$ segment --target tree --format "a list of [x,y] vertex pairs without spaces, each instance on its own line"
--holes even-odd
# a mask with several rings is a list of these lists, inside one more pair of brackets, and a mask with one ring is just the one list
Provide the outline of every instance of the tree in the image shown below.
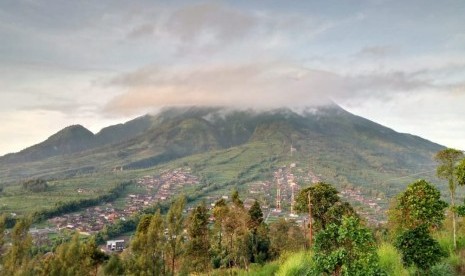
[[233,190],[231,198],[232,199],[232,203],[236,206],[239,207],[243,207],[243,203],[241,199],[239,198],[239,194],[237,190]]
[[205,203],[202,203],[194,208],[194,209],[190,215],[187,230],[188,237],[188,241],[186,251],[186,255],[190,268],[195,272],[203,272],[209,270],[209,266],[210,260],[209,255],[210,245],[208,223],[208,218],[209,218]]
[[89,240],[83,245],[82,252],[81,262],[83,262],[85,266],[92,268],[93,268],[94,274],[92,275],[97,276],[98,272],[98,267],[106,261],[109,257],[99,249],[95,241],[95,237],[94,239],[93,237]]
[[248,212],[249,214],[249,219],[248,226],[249,224],[249,229],[255,230],[263,221],[263,213],[260,206],[259,202],[256,199],[253,204],[250,208]]
[[463,158],[455,168],[455,176],[457,179],[457,183],[462,186],[464,186],[465,184],[465,158]]
[[396,248],[402,253],[402,260],[405,266],[415,265],[420,269],[427,274],[431,267],[438,263],[442,258],[447,256],[446,252],[442,250],[438,242],[431,237],[426,226],[427,225],[421,225],[416,228],[407,231],[398,237],[395,243]]
[[379,266],[379,262],[376,250],[376,244],[373,235],[369,229],[360,224],[360,218],[352,217],[344,217],[340,224],[332,223],[322,230],[315,236],[314,253],[313,259],[315,265],[312,272],[316,275],[384,275]]
[[160,275],[164,273],[164,252],[163,250],[165,245],[164,228],[163,220],[158,209],[158,211],[152,216],[143,216],[139,224],[134,238],[131,245],[132,255],[133,259],[129,259],[129,263],[128,267],[131,272],[138,275]]
[[448,148],[438,152],[435,157],[436,160],[439,164],[437,168],[437,177],[448,180],[449,188],[452,214],[453,234],[453,238],[454,248],[458,247],[457,246],[456,237],[456,225],[455,202],[455,196],[457,179],[456,178],[456,165],[459,160],[463,158],[464,155],[462,151],[456,149]]
[[32,257],[31,250],[32,243],[32,239],[29,233],[30,222],[25,219],[21,219],[16,222],[14,227],[11,232],[11,245],[8,249],[3,259],[3,267],[2,271],[1,271],[3,275],[18,275],[21,271],[23,272],[28,270],[27,266],[28,266],[30,262]]
[[269,229],[270,227],[269,237],[270,235],[270,250],[272,255],[276,257],[287,251],[294,252],[301,250],[306,247],[306,239],[301,227],[300,227],[293,221],[287,221],[283,218],[279,218],[278,220],[270,224]]
[[43,275],[51,275],[55,276],[64,275],[92,275],[91,271],[95,270],[95,265],[91,260],[91,251],[86,249],[94,248],[92,251],[97,250],[95,243],[88,248],[80,242],[80,236],[78,232],[76,232],[70,241],[63,243],[57,247],[54,254],[45,258],[42,266],[40,272]]
[[171,274],[175,276],[175,268],[176,258],[180,255],[182,246],[184,242],[183,229],[184,231],[184,218],[183,213],[186,203],[185,197],[179,197],[171,206],[166,216],[168,247],[167,253],[171,258]]
[[424,180],[418,180],[408,186],[406,190],[398,195],[396,204],[393,210],[390,211],[389,218],[392,224],[396,225],[396,233],[406,229],[413,229],[421,225],[425,225],[429,228],[440,228],[445,217],[444,211],[447,206],[447,203],[441,200],[439,190]]
[[330,184],[320,182],[313,186],[307,188],[300,191],[296,199],[296,210],[301,213],[305,213],[308,212],[308,195],[310,192],[311,198],[313,225],[313,230],[317,231],[326,229],[327,225],[341,220],[342,215],[355,215],[355,212],[349,204],[341,202],[336,189]]
[[249,260],[253,263],[262,263],[266,261],[269,257],[269,251],[270,243],[268,235],[268,229],[264,222],[263,215],[260,205],[256,199],[248,212],[248,226],[250,233],[250,255]]
[[[223,254],[223,247],[222,245],[226,219],[229,213],[229,208],[227,205],[226,201],[222,198],[215,203],[214,209],[213,207],[214,227],[214,231],[215,235],[217,238],[217,242],[213,243],[217,251],[217,256]],[[218,262],[217,266],[221,265]],[[218,259],[219,261],[219,258],[215,258]]]
[[121,260],[117,254],[112,254],[107,264],[105,265],[104,270],[104,274],[106,275],[113,276],[117,276],[124,275],[125,273],[123,264]]

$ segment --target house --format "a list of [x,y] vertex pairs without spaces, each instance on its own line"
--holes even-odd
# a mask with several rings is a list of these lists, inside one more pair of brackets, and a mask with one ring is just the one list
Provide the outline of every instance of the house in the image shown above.
[[108,241],[107,242],[107,249],[113,251],[123,251],[123,250],[125,247],[125,241],[123,240],[110,240]]

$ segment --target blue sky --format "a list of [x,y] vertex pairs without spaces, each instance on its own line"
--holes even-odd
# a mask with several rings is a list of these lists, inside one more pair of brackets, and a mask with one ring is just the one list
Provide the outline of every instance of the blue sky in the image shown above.
[[2,0],[0,6],[0,114],[3,119],[0,131],[0,154],[17,151],[41,141],[67,125],[80,123],[95,132],[107,125],[121,122],[168,105],[228,105],[242,107],[271,108],[281,106],[299,107],[305,105],[320,105],[332,100],[350,111],[400,131],[415,134],[447,146],[465,149],[465,1],[390,1],[386,0],[344,1],[42,1],[12,1]]

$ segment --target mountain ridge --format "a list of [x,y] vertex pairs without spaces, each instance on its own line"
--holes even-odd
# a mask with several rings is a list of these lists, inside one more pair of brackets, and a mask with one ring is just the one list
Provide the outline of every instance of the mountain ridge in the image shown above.
[[[11,181],[26,177],[44,176],[63,177],[78,172],[107,171],[114,167],[123,167],[127,169],[147,168],[191,155],[212,151],[218,151],[258,142],[280,144],[283,149],[270,155],[283,155],[291,145],[298,149],[303,158],[307,155],[311,155],[315,162],[326,162],[336,170],[338,166],[350,166],[351,162],[358,161],[365,166],[377,170],[392,172],[413,171],[421,169],[418,164],[433,165],[432,155],[444,147],[415,135],[401,133],[359,116],[353,115],[337,105],[320,107],[310,107],[296,111],[289,108],[283,108],[264,111],[211,107],[166,108],[156,115],[147,115],[136,118],[125,123],[107,127],[96,134],[92,134],[82,126],[75,126],[70,129],[81,129],[67,141],[72,145],[77,140],[81,139],[82,147],[70,147],[56,155],[38,154],[44,158],[34,158],[27,160],[27,149],[19,152],[25,156],[21,162],[9,162],[8,156],[0,157],[0,171]],[[52,137],[68,137],[62,131],[73,133],[66,128],[33,147],[43,146],[45,151],[50,150],[49,142]],[[335,160],[326,160],[329,156]],[[19,169],[20,163],[25,168]]]

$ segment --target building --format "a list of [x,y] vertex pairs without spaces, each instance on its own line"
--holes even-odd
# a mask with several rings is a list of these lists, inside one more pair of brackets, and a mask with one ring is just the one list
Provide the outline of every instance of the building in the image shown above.
[[125,247],[125,241],[123,240],[110,240],[108,241],[107,242],[107,249],[113,251],[123,251],[123,250]]

